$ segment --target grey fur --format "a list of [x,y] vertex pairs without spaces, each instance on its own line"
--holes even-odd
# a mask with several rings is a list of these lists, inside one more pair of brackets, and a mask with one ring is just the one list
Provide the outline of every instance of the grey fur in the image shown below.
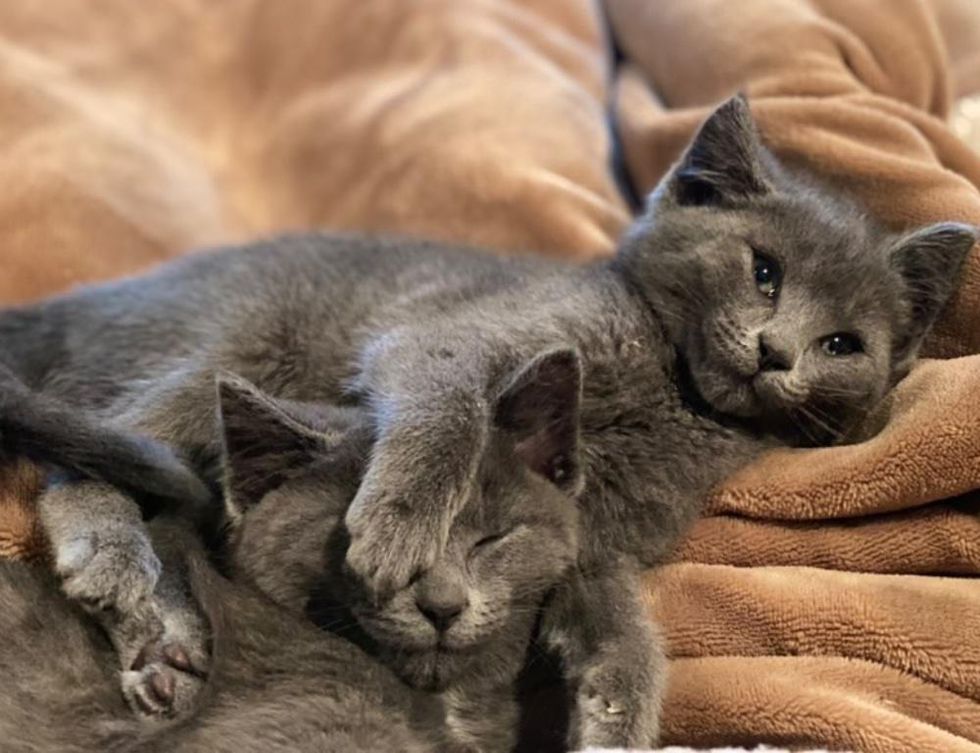
[[[514,747],[517,725],[515,682],[536,629],[542,604],[574,564],[577,553],[577,509],[573,499],[540,476],[503,461],[503,454],[524,436],[511,425],[491,431],[490,449],[478,472],[477,490],[454,524],[446,552],[418,582],[379,605],[348,579],[343,567],[343,514],[356,493],[373,438],[364,411],[273,400],[242,380],[226,375],[219,386],[227,484],[240,493],[228,495],[234,521],[228,555],[239,590],[251,584],[300,622],[310,613],[344,636],[359,624],[376,652],[412,685],[439,692],[438,707],[427,694],[400,693],[412,701],[399,707],[413,730],[424,727],[441,750],[509,751]],[[205,750],[218,733],[212,729],[216,698],[234,734],[217,749],[264,750],[270,739],[288,741],[301,751],[313,717],[284,703],[245,739],[237,725],[247,727],[258,712],[240,678],[268,666],[287,677],[310,672],[276,655],[235,657],[231,682],[228,655],[236,656],[235,631],[229,639],[224,591],[209,586],[201,590],[200,579],[214,580],[185,527],[160,518],[151,525],[154,543],[166,563],[159,585],[146,575],[143,524],[128,514],[134,507],[121,493],[112,497],[101,483],[55,486],[43,500],[45,524],[62,552],[85,554],[58,565],[73,596],[95,604],[94,613],[106,627],[125,668],[150,646],[160,657],[123,674],[125,695],[132,705],[152,715],[173,716],[174,704],[190,698],[189,717],[180,727],[133,725],[116,710],[111,738],[95,731],[84,745],[96,750],[114,743],[121,749]],[[21,717],[66,705],[75,691],[54,672],[41,685],[39,675],[53,669],[32,654],[43,649],[49,626],[43,626],[39,645],[17,657],[0,656],[14,693],[27,682],[45,688],[10,712]],[[356,727],[358,735],[396,738],[406,732],[382,717],[380,706],[355,724],[344,714],[318,717],[315,728],[350,745],[344,728]],[[104,663],[115,656],[76,638],[68,647],[69,675],[88,674],[93,683],[106,685]],[[216,627],[214,661],[206,691],[198,696],[208,660],[190,591],[179,584],[189,582]],[[533,361],[502,397],[509,411],[551,374],[543,367],[547,357]],[[422,611],[444,603],[452,583],[465,601],[457,620],[445,630],[429,623]],[[261,635],[269,610],[237,606],[233,617],[270,642],[276,634]],[[115,573],[130,571],[144,579],[138,594],[104,593]],[[21,580],[14,603],[39,590],[47,600],[53,585]],[[167,658],[168,647],[193,658],[194,671],[182,671]],[[63,632],[82,617],[59,610],[51,632]],[[77,728],[97,730],[102,722],[91,719],[78,712]],[[86,737],[54,725],[48,733],[77,741]],[[263,489],[251,480],[275,476],[276,484]],[[10,742],[18,749],[29,742],[12,732]],[[102,554],[115,564],[107,571],[96,562]],[[58,495],[75,493],[81,496],[70,505]],[[363,688],[352,682],[350,706]],[[24,648],[15,625],[13,648]],[[376,741],[350,750],[376,750]],[[110,539],[104,547],[91,545],[100,536]],[[545,400],[536,409],[547,414],[552,408]],[[631,656],[643,656],[644,646],[636,645]],[[577,387],[568,395],[573,407],[578,398]],[[139,555],[116,555],[120,546]],[[163,705],[160,692],[177,698]],[[344,749],[327,742],[325,750]],[[563,354],[556,360],[573,365]],[[291,631],[280,637],[293,642]]]
[[[183,563],[174,558],[164,571],[137,508],[130,498],[104,482],[88,481],[71,483],[52,483],[39,499],[38,508],[41,522],[55,557],[54,568],[65,594],[94,617],[106,632],[116,652],[121,671],[122,692],[136,713],[153,717],[175,717],[192,711],[211,659],[207,650],[209,629],[198,609],[187,600],[188,576]],[[153,682],[167,668],[167,688],[155,691]],[[179,661],[170,653],[175,646],[182,646]],[[169,532],[162,526],[156,544]],[[168,550],[174,548],[169,540],[162,541]]]
[[[133,752],[228,753],[350,753],[392,750],[420,753],[437,749],[421,728],[434,729],[438,713],[425,694],[413,693],[384,668],[347,641],[315,628],[304,618],[282,609],[253,587],[221,578],[208,562],[197,538],[182,524],[161,517],[150,525],[154,544],[164,563],[162,587],[172,575],[171,591],[158,587],[150,605],[171,630],[146,644],[159,654],[141,663],[140,669],[122,673],[127,700],[150,710],[161,705],[155,687],[191,701],[194,715],[174,723],[159,715],[149,723],[134,716],[119,693],[117,646],[107,643],[84,612],[63,596],[48,573],[16,563],[0,562],[0,632],[0,665],[6,689],[0,696],[0,738],[9,753]],[[186,613],[199,602],[213,628],[213,660],[205,690],[183,684],[203,681],[198,670],[181,671],[182,662],[201,639],[182,632],[200,616]],[[248,570],[249,548],[237,547],[235,563]],[[278,541],[281,551],[289,551],[288,542]]]
[[[295,236],[221,253],[191,257],[143,278],[93,288],[0,315],[0,354],[30,387],[132,431],[144,432],[205,460],[217,458],[221,444],[214,428],[213,378],[218,370],[236,371],[276,397],[296,400],[357,401],[370,408],[376,445],[346,522],[352,538],[346,562],[376,596],[394,593],[438,562],[488,449],[489,416],[516,369],[544,351],[564,348],[577,353],[583,373],[575,479],[581,478],[582,543],[578,568],[587,586],[570,613],[568,646],[587,645],[594,615],[585,613],[593,587],[601,594],[610,556],[657,564],[698,511],[705,492],[768,445],[830,442],[845,435],[856,418],[906,372],[927,329],[945,302],[977,232],[968,226],[945,224],[897,238],[880,229],[852,204],[783,167],[761,146],[744,99],[736,98],[718,108],[610,261],[577,268],[541,261],[508,259],[420,242],[317,235]],[[753,276],[753,247],[781,265],[785,276],[778,295],[762,295]],[[865,352],[832,358],[822,350],[821,340],[839,330],[860,336]],[[560,458],[534,455],[539,469]]]
[[84,411],[31,391],[4,365],[0,363],[0,455],[25,456],[69,470],[84,477],[98,479],[140,495],[145,509],[153,512],[178,506],[187,514],[205,520],[211,494],[205,485],[167,445],[123,430],[109,428],[85,415]]

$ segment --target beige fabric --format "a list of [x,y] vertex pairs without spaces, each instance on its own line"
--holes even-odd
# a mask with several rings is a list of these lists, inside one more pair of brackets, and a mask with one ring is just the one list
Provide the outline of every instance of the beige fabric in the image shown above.
[[40,469],[26,461],[5,461],[0,466],[0,558],[31,560],[45,560],[47,555],[46,543],[37,518],[34,513],[33,503],[44,487]]
[[0,302],[26,300],[76,283],[132,272],[195,247],[293,228],[330,227],[409,233],[515,250],[531,250],[584,259],[609,250],[627,217],[605,163],[609,147],[603,111],[604,71],[596,9],[587,0],[369,0],[309,3],[304,0],[182,0],[164,3],[100,2],[98,8],[68,0],[0,5],[0,165],[7,189],[0,193],[0,235],[4,243]]

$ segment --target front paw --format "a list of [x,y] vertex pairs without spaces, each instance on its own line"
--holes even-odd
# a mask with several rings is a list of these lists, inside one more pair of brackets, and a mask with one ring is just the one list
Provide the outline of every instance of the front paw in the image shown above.
[[431,567],[440,551],[440,534],[424,518],[409,511],[400,511],[382,502],[373,504],[373,509],[367,507],[348,515],[346,523],[350,536],[350,544],[346,556],[346,568],[368,593],[380,599],[406,587],[415,575]]
[[644,667],[622,663],[595,665],[585,672],[579,687],[573,727],[576,748],[655,748],[659,735],[659,722],[662,692],[658,678]]
[[146,534],[138,528],[126,527],[81,535],[60,546],[56,554],[55,569],[62,579],[62,586],[66,595],[93,612],[113,612],[123,616],[134,613],[153,593],[161,571],[161,565]]

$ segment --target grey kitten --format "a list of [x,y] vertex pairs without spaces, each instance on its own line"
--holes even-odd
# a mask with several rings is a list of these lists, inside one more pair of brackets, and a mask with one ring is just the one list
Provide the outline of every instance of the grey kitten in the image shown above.
[[[516,743],[518,716],[516,683],[533,640],[543,649],[562,649],[568,641],[563,628],[546,617],[579,586],[571,572],[578,555],[578,512],[574,500],[545,479],[510,461],[515,449],[533,433],[574,438],[576,426],[550,422],[560,401],[567,401],[559,415],[574,418],[580,391],[575,354],[558,351],[543,353],[522,370],[498,398],[487,446],[468,499],[452,523],[446,547],[433,565],[410,584],[379,603],[350,580],[343,567],[345,546],[344,515],[358,488],[374,437],[366,411],[274,400],[241,380],[225,378],[219,387],[225,446],[225,478],[232,521],[247,518],[250,525],[235,531],[232,543],[253,553],[238,570],[285,607],[310,613],[319,623],[360,634],[367,646],[411,686],[437,692],[445,704],[444,736],[451,750],[510,751]],[[640,682],[629,689],[654,720],[659,707],[662,658],[631,581],[631,570],[615,573],[616,602],[580,619],[594,626],[612,661],[627,663]],[[574,657],[582,665],[595,657]],[[617,619],[609,626],[610,606]]]
[[[624,555],[646,565],[658,563],[698,511],[706,491],[769,445],[823,443],[844,436],[856,418],[907,372],[924,335],[948,298],[976,232],[972,227],[941,223],[899,237],[882,231],[856,207],[779,164],[761,144],[744,99],[734,97],[709,118],[610,261],[577,268],[543,261],[506,259],[418,242],[315,235],[286,238],[225,253],[188,258],[147,277],[101,286],[0,315],[0,355],[29,386],[129,429],[142,431],[202,457],[215,456],[219,443],[212,421],[214,372],[235,370],[277,398],[360,402],[370,409],[377,442],[346,522],[352,538],[346,562],[379,597],[399,590],[438,561],[484,457],[496,399],[518,367],[546,349],[576,351],[583,373],[579,442],[555,441],[559,435],[531,432],[512,459],[579,499],[584,523],[574,598],[555,604],[550,619],[565,626],[565,652],[578,683],[577,708],[627,709],[584,718],[576,738],[586,744],[643,746],[655,724],[633,722],[648,715],[623,689],[640,685],[623,661],[606,663],[602,632],[582,622],[590,603],[612,603],[605,576]],[[555,423],[568,425],[559,402]]]

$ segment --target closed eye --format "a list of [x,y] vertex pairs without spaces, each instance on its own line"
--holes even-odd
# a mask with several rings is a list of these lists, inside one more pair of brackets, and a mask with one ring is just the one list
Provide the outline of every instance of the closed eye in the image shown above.
[[486,536],[480,539],[473,545],[473,549],[477,549],[485,547],[502,540],[507,534],[507,532],[503,532]]
[[504,540],[516,530],[518,525],[510,529],[485,536],[474,543],[470,553],[475,553],[480,550],[485,549]]

